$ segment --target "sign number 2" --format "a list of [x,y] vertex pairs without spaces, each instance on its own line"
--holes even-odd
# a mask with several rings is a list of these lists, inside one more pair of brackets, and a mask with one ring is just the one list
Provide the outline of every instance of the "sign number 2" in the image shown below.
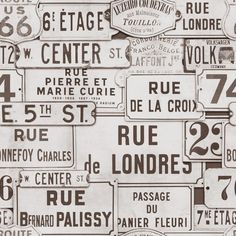
[[214,121],[210,121],[206,120],[208,121],[185,122],[185,155],[190,159],[202,159],[211,157],[213,159],[220,159],[222,155],[221,150],[221,128],[222,123],[220,122],[215,123]]

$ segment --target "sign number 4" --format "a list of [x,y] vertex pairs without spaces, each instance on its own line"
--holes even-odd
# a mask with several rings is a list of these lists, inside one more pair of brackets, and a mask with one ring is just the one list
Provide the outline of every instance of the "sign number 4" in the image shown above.
[[0,86],[4,86],[4,91],[2,92],[0,92],[0,97],[3,97],[4,98],[4,102],[10,102],[12,97],[15,97],[16,96],[14,92],[11,92],[10,87],[10,74],[2,74],[2,76],[0,78]]

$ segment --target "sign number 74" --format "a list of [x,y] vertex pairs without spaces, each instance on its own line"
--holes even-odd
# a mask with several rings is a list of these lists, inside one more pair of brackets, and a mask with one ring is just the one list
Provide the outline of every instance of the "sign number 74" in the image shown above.
[[[219,82],[216,89],[211,101],[211,103],[216,104],[217,104],[221,95],[227,80],[227,74],[207,74],[206,77],[206,79],[215,80],[219,80]],[[226,97],[236,97],[236,92],[234,92],[236,85],[236,79],[235,79],[228,88],[225,93]]]

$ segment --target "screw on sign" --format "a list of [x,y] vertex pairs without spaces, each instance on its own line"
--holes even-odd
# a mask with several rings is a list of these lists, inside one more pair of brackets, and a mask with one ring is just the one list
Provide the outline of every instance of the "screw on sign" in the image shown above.
[[158,1],[157,5],[155,1],[146,0],[148,1],[139,0],[141,1],[135,0],[131,1],[127,0],[120,0],[111,2],[111,27],[119,30],[131,36],[136,37],[149,37],[153,36],[158,35],[166,31],[174,28],[175,26],[176,17],[180,17],[180,15],[175,13],[175,1],[163,0]]
[[[26,124],[31,124],[39,122],[39,124],[45,124],[46,121],[48,125],[49,124],[54,125],[66,124],[70,125],[83,124],[81,123],[88,124],[93,124],[95,121],[95,111],[96,105],[92,102],[82,102],[78,103],[72,103],[68,104],[62,103],[34,103],[29,104],[21,103],[12,103],[8,105],[1,103],[0,106],[2,106],[2,112],[0,112],[1,120],[1,124],[13,124],[17,125]],[[60,113],[62,116],[61,118]]]
[[[180,1],[176,1],[176,8],[181,14],[181,18],[176,22],[176,26],[174,30],[170,30],[163,33],[167,37],[193,38],[208,38],[212,37],[216,38],[225,37],[221,27],[221,21],[224,16],[226,10],[226,6],[223,0],[210,0],[206,1],[198,0],[191,1],[187,0],[182,0]],[[179,13],[176,14],[179,15]]]
[[19,58],[16,63],[16,68],[59,68],[63,67],[90,68],[125,68],[130,66],[129,56],[129,52],[130,42],[127,40],[96,41],[49,41],[45,42],[38,40],[34,40],[29,42],[25,42],[18,44],[19,52]]
[[197,70],[198,90],[197,97],[199,108],[199,110],[212,110],[210,109],[219,110],[227,110],[230,104],[236,101],[236,94],[235,90],[236,86],[235,71],[234,67],[230,67],[225,69],[210,69],[202,67]]
[[12,226],[1,228],[0,229],[0,235],[3,236],[40,236],[40,234],[31,226],[23,227],[15,225],[10,225]]
[[0,226],[8,226],[13,224],[13,211],[7,208],[1,208],[0,211],[1,220],[0,222]]
[[15,46],[13,44],[6,42],[2,42],[4,41],[0,42],[0,65],[1,69],[11,69],[16,67],[14,67],[15,59]]
[[184,130],[185,134],[185,138],[184,147],[185,155],[188,159],[187,160],[218,160],[222,158],[222,152],[221,148],[222,144],[222,121],[208,119],[204,121],[197,121],[191,122],[189,121],[185,122]]
[[[18,180],[18,170],[14,169],[16,170],[3,169],[3,167],[1,163],[0,176],[0,204],[1,208],[0,211],[5,208],[6,209],[14,208],[13,207],[13,202],[15,190],[14,186],[17,184]],[[2,214],[0,214],[0,225],[5,224],[3,218],[5,217],[9,218],[5,212]],[[13,219],[9,219],[10,221]]]
[[204,186],[205,190],[204,193],[205,205],[209,208],[216,208],[231,209],[236,207],[235,201],[236,189],[236,181],[235,170],[231,168],[208,168],[204,173]]
[[40,11],[42,22],[42,31],[40,35],[40,39],[45,40],[49,40],[53,39],[58,40],[73,40],[71,39],[80,40],[111,40],[111,36],[117,33],[118,31],[110,28],[109,11],[110,3],[98,3],[90,4],[89,7],[81,1],[79,2],[74,1],[73,4],[68,4],[66,0],[63,2],[58,2],[55,4],[51,4],[47,2],[40,2]]
[[216,64],[217,65],[222,65],[221,68],[225,68],[229,65],[235,64],[235,56],[236,58],[235,52],[236,42],[232,40],[226,38],[218,39],[214,39],[186,39],[184,43],[184,64],[186,72],[195,72],[197,66],[206,65],[210,68],[214,68]]
[[22,99],[22,82],[23,76],[16,71],[17,70],[10,70],[0,70],[0,101],[8,102],[13,101],[21,101]]

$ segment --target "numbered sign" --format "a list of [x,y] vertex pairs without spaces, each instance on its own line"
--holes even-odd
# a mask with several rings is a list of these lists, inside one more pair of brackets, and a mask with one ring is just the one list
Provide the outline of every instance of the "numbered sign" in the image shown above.
[[220,169],[207,169],[204,174],[204,183],[205,199],[205,203],[208,208],[235,208],[236,206],[236,179],[235,170],[233,169],[224,169],[218,168]]
[[[235,209],[217,208],[212,208],[210,209],[204,205],[194,205],[194,225],[195,230],[200,231],[200,230],[209,231],[215,231],[222,232],[226,230],[231,225],[236,225],[235,218]],[[201,236],[203,235],[198,235]]]
[[6,42],[0,42],[0,68],[3,69],[15,69],[15,56],[16,48],[13,44]]
[[[17,169],[12,170],[6,169],[2,169],[3,166],[1,166],[0,173],[0,202],[1,208],[13,208],[13,204],[15,195],[15,188],[18,183],[19,175],[19,170]],[[11,217],[12,214],[10,214],[7,212],[2,212],[8,217],[6,218],[10,221],[14,221],[13,220]],[[17,166],[13,167],[16,168],[16,167]]]
[[185,155],[184,159],[187,161],[214,161],[221,160],[222,156],[222,129],[223,121],[205,119],[205,121],[186,121],[184,124],[184,138],[185,136],[184,145],[184,149]]
[[51,102],[36,103],[30,102],[32,103],[0,103],[1,110],[0,113],[0,125],[54,125],[92,125],[95,121],[95,111],[96,105],[92,102],[77,102],[69,103],[57,102],[49,103]]
[[21,102],[23,99],[23,91],[22,87],[23,81],[23,77],[18,71],[14,70],[0,70],[0,101],[3,102]]
[[21,0],[19,1],[1,1],[0,6],[0,39],[3,40],[15,43],[17,43],[31,39],[35,38],[39,34],[41,25],[40,20],[38,13],[38,0],[34,0],[28,1]]
[[231,102],[236,102],[236,78],[235,74],[236,70],[234,69],[202,69],[197,70],[197,76],[198,88],[197,99],[201,106],[199,106],[199,110],[227,110]]
[[53,3],[53,4],[45,2],[40,3],[40,14],[42,22],[42,27],[43,29],[40,35],[40,40],[110,40],[112,35],[118,33],[118,31],[110,28],[110,22],[106,18],[106,12],[110,9],[110,4],[101,3],[97,3],[89,4],[89,8],[87,3],[72,1],[69,5],[66,1],[59,3]]

